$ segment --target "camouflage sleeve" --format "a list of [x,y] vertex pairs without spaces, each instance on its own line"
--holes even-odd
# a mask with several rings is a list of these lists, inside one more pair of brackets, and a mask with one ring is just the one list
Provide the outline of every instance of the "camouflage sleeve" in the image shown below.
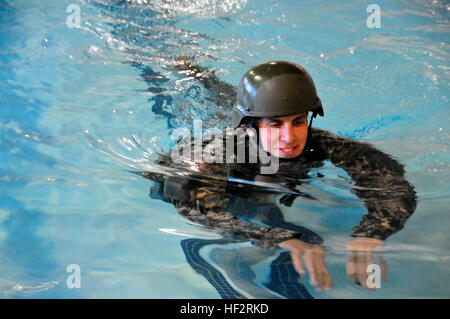
[[338,167],[342,168],[348,173],[355,183],[354,190],[358,197],[364,202],[368,212],[357,226],[353,228],[352,237],[368,237],[383,240],[403,228],[406,221],[413,213],[416,207],[416,195],[414,189],[405,178],[403,166],[391,157],[368,144],[337,136],[330,132],[314,129],[313,138],[317,147]]

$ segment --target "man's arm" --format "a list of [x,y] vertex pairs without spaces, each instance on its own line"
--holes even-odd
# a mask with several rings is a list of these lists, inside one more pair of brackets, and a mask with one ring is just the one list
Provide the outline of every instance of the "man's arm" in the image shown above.
[[[226,235],[231,235],[235,238],[240,238],[253,241],[255,245],[268,249],[273,249],[279,247],[289,250],[295,269],[301,274],[305,274],[305,269],[302,263],[302,257],[310,276],[310,283],[320,289],[331,289],[332,281],[325,264],[325,249],[317,244],[323,241],[319,236],[306,229],[301,229],[292,230],[281,227],[269,227],[247,222],[239,218],[229,210],[229,199],[225,194],[226,189],[222,183],[214,185],[196,185],[185,179],[168,177],[164,183],[164,192],[168,201],[173,203],[179,213],[193,222],[216,230]],[[254,211],[254,215],[265,214],[264,208],[269,208],[273,214],[271,207],[264,205],[254,205],[247,208]]]
[[[218,181],[213,185],[183,178],[168,177],[164,182],[164,192],[166,200],[172,203],[180,214],[195,223],[217,230],[223,234],[252,241],[257,245],[266,248],[276,248],[278,244],[288,239],[305,237],[304,233],[279,227],[270,227],[244,221],[230,211],[229,202],[230,199],[226,192],[225,182]],[[255,206],[251,208],[256,211],[262,207]]]
[[384,240],[394,233],[402,229],[406,221],[413,213],[416,207],[416,195],[414,189],[405,179],[403,166],[386,154],[368,144],[340,137],[326,131],[313,129],[313,138],[316,146],[330,158],[333,164],[345,170],[355,182],[354,190],[358,197],[363,200],[368,211],[359,224],[353,228],[352,237],[366,237]]

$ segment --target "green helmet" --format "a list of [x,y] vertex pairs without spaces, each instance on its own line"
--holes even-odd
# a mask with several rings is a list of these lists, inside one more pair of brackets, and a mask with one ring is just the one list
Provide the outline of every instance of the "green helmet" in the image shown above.
[[273,61],[258,65],[252,68],[245,73],[240,82],[237,95],[237,104],[233,109],[232,124],[235,128],[242,124],[243,119],[249,117],[279,117],[292,115],[309,111],[313,111],[313,118],[318,114],[323,116],[324,114],[321,101],[317,94],[313,80],[307,71],[302,67],[294,63],[281,61]]

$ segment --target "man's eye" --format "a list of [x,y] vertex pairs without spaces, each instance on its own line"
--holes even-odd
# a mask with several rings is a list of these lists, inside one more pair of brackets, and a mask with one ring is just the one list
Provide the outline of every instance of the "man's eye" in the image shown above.
[[300,119],[297,119],[295,122],[296,125],[300,125],[305,123],[306,121],[306,119],[304,118]]
[[272,127],[279,127],[280,125],[280,124],[276,122],[273,122],[269,123],[269,126]]

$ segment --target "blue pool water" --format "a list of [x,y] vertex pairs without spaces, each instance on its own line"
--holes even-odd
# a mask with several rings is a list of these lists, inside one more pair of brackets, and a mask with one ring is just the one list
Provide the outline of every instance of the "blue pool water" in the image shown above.
[[[274,264],[290,264],[283,251],[268,252],[245,242],[225,241],[214,231],[199,227],[180,216],[172,205],[148,196],[151,182],[132,172],[150,170],[157,152],[170,149],[175,143],[170,137],[174,129],[192,125],[193,119],[203,119],[207,129],[227,127],[226,106],[217,107],[206,89],[194,79],[170,69],[172,62],[179,56],[189,58],[234,86],[251,65],[269,60],[290,60],[305,66],[314,78],[325,109],[325,117],[315,120],[314,125],[345,136],[370,142],[402,163],[418,197],[417,209],[401,231],[388,238],[382,256],[388,264],[388,282],[373,292],[354,284],[346,275],[347,252],[345,246],[352,228],[365,212],[361,202],[345,187],[349,182],[344,172],[329,165],[323,168],[324,179],[312,181],[308,186],[322,201],[313,208],[299,200],[282,211],[286,220],[306,226],[323,237],[327,248],[326,263],[335,286],[329,291],[316,291],[305,274],[301,279],[302,288],[290,293],[294,297],[335,298],[448,298],[450,294],[449,209],[449,61],[450,5],[445,1],[376,1],[381,11],[381,28],[367,28],[367,3],[359,1],[270,1],[238,0],[167,1],[61,0],[42,1],[0,0],[0,298],[218,298],[222,297],[277,298],[282,296],[271,288],[277,280],[282,283],[291,280],[288,273],[280,272],[276,279],[272,278]],[[67,266],[77,264],[81,272],[81,288],[69,288]],[[67,19],[73,13],[65,11],[71,3],[80,7],[80,28],[68,28]],[[214,274],[214,280],[204,274]]]

